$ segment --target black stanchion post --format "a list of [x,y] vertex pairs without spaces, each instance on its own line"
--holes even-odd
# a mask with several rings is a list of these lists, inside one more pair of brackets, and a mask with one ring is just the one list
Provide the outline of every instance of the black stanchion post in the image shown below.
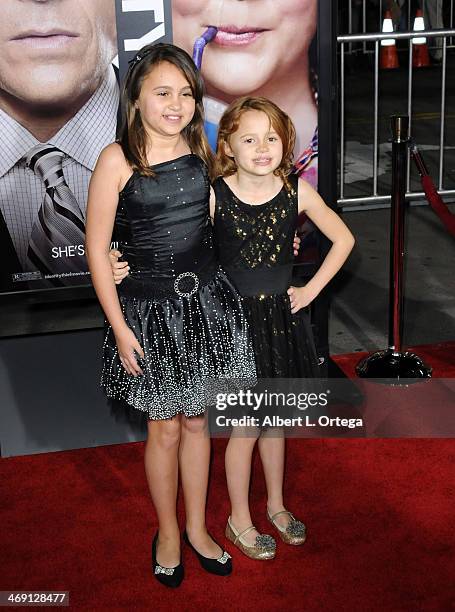
[[427,367],[420,357],[410,352],[402,352],[403,306],[404,231],[405,223],[407,160],[407,151],[409,139],[409,116],[393,115],[391,119],[392,141],[392,183],[391,206],[390,257],[389,298],[389,328],[388,349],[374,353],[359,362],[356,368],[358,376],[368,378],[383,378],[391,382],[399,383],[400,379],[413,379],[417,381],[431,377],[431,368]]
[[405,208],[405,202],[407,167],[407,146],[409,139],[408,133],[409,121],[407,116],[391,116],[391,125],[393,138],[392,143],[392,178],[391,211],[390,250],[389,295],[389,335],[388,342],[390,351],[401,352],[402,342],[403,284],[404,242]]

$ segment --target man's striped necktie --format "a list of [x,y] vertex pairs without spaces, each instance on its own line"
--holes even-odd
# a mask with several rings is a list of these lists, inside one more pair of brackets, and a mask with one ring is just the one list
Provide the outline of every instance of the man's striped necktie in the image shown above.
[[[32,229],[27,256],[33,267],[45,274],[54,274],[63,275],[56,279],[52,279],[54,285],[77,285],[86,284],[88,278],[83,275],[64,275],[68,273],[87,271],[87,265],[85,256],[76,254],[78,250],[70,247],[76,247],[85,243],[85,223],[82,211],[74,195],[69,188],[63,175],[62,164],[64,153],[52,145],[38,145],[29,151],[26,157],[26,164],[44,183],[46,190],[44,200],[38,213],[38,217]],[[54,247],[58,248],[59,257],[52,257]]]

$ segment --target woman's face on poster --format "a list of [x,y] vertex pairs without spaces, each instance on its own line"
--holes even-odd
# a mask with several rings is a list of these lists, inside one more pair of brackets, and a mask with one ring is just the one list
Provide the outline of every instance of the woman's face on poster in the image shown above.
[[191,52],[195,41],[211,24],[219,29],[217,36],[205,49],[202,70],[208,89],[215,89],[231,97],[257,92],[278,75],[282,78],[291,73],[305,55],[315,34],[317,19],[317,0],[172,0],[174,43]]

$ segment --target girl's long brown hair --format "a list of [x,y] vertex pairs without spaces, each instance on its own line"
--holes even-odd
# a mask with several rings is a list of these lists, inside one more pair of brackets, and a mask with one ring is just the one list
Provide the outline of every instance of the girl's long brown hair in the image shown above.
[[282,179],[287,188],[291,188],[288,177],[292,170],[293,164],[293,154],[296,136],[295,127],[290,117],[275,104],[266,98],[262,97],[243,96],[233,101],[225,111],[220,121],[219,126],[215,164],[214,177],[221,176],[230,176],[238,170],[234,159],[226,154],[225,144],[229,144],[229,139],[238,129],[241,117],[246,111],[253,110],[264,112],[268,116],[271,125],[281,139],[283,146],[283,155],[280,166],[273,173]]
[[209,171],[213,172],[213,155],[204,132],[204,116],[203,101],[204,87],[202,78],[190,56],[183,50],[173,44],[159,43],[145,46],[138,53],[135,61],[131,64],[123,86],[121,112],[122,116],[118,139],[126,159],[132,169],[146,176],[156,176],[147,161],[147,135],[139,112],[135,105],[140,93],[143,81],[154,67],[163,62],[169,62],[180,70],[188,82],[195,100],[195,112],[191,121],[184,129],[182,133],[192,153],[196,154],[207,164]]

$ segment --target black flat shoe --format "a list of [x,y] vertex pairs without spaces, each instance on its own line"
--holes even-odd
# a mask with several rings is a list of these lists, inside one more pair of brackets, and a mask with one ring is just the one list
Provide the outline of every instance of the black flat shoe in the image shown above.
[[226,576],[232,573],[232,564],[231,557],[225,550],[220,558],[216,559],[205,557],[198,552],[190,542],[186,530],[183,534],[183,539],[188,546],[194,551],[203,569],[210,573],[221,576]]
[[156,551],[158,535],[159,531],[155,533],[152,545],[152,565],[155,578],[162,584],[171,588],[177,588],[181,583],[184,577],[184,569],[181,560],[178,566],[171,568],[164,567],[157,563],[156,556]]

